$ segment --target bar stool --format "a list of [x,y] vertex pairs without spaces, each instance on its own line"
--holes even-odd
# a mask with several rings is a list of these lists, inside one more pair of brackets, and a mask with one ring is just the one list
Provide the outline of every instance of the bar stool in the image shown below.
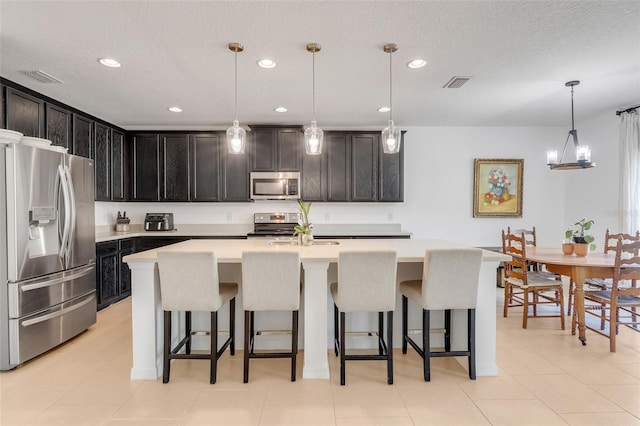
[[[244,383],[248,383],[249,373],[249,360],[253,358],[291,358],[291,381],[296,381],[296,359],[298,348],[298,316],[301,286],[300,281],[300,257],[298,252],[248,251],[242,254],[242,292],[245,317],[244,332]],[[291,352],[254,352],[254,342],[255,336],[266,332],[255,331],[255,311],[292,311]]]
[[[339,253],[338,272],[338,282],[332,283],[330,288],[334,301],[334,336],[336,355],[340,354],[340,377],[341,385],[345,385],[345,362],[353,360],[387,360],[387,376],[388,384],[393,384],[393,313],[395,306],[396,290],[397,255],[395,251],[345,251]],[[378,312],[378,355],[347,355],[345,346],[346,334],[345,326],[346,312]],[[387,342],[383,339],[384,312],[387,312]]]
[[[402,296],[402,330],[403,334],[402,349],[403,354],[407,354],[407,343],[409,343],[423,359],[423,372],[425,381],[430,381],[430,358],[437,357],[464,356],[468,357],[469,376],[471,380],[476,380],[475,353],[475,310],[477,306],[477,300],[479,276],[482,259],[482,250],[470,248],[468,249],[430,249],[425,252],[422,280],[401,281],[400,286],[400,292]],[[467,309],[468,346],[466,351],[451,351],[451,313],[452,309]],[[445,310],[445,352],[432,352],[430,346],[430,310]],[[422,348],[413,340],[409,337],[408,322],[408,299],[422,308]]]
[[[238,292],[238,283],[219,283],[217,260],[215,253],[211,252],[191,252],[187,253],[160,251],[157,256],[160,281],[161,298],[164,318],[163,383],[169,383],[171,359],[210,359],[210,383],[215,385],[217,373],[217,361],[229,345],[231,355],[235,355],[235,298]],[[192,332],[191,327],[191,311],[199,311],[210,312],[211,330],[210,354],[191,354],[191,347]],[[218,350],[218,310],[229,300],[230,326],[229,337]],[[172,311],[185,311],[185,335],[173,349],[171,349],[171,327]],[[185,353],[178,353],[185,346]]]

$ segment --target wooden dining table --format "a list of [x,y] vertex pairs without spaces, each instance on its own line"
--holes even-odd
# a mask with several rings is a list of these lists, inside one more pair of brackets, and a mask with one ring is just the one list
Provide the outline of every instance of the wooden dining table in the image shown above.
[[545,264],[548,271],[565,276],[570,277],[575,284],[574,309],[577,315],[578,332],[579,340],[586,346],[586,339],[584,285],[585,280],[589,278],[613,278],[615,253],[592,252],[585,257],[581,257],[574,255],[565,255],[560,248],[532,247],[528,247],[526,252],[527,260]]

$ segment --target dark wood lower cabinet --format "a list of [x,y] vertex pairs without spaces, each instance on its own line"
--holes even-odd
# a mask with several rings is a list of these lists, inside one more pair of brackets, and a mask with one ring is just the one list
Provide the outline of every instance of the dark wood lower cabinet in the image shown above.
[[135,253],[135,239],[131,238],[121,240],[104,242],[96,244],[96,283],[98,302],[98,311],[114,303],[127,297],[131,294],[131,274],[128,265],[122,262],[123,257]]

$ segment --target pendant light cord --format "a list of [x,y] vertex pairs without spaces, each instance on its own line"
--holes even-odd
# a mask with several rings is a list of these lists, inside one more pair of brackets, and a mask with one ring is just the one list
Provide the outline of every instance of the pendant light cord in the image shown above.
[[389,60],[389,71],[390,69],[389,78],[389,99],[390,117],[390,121],[392,121],[393,108],[392,107],[392,57],[393,51],[389,52],[390,57]]
[[315,106],[315,52],[316,51],[312,52],[312,103],[313,121],[316,121]]
[[571,86],[571,107],[572,125],[572,131],[575,131],[574,118],[574,86]]
[[237,115],[238,108],[237,103],[238,105],[237,98],[237,85],[238,87],[237,80],[237,50],[234,54],[234,64],[235,84],[234,90],[235,94],[235,121],[239,121],[237,119],[238,113]]

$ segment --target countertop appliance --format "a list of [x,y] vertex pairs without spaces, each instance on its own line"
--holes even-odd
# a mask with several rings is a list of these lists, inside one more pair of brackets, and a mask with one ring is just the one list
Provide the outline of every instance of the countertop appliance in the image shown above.
[[292,237],[294,232],[294,228],[301,219],[301,213],[276,213],[254,213],[254,231],[247,234],[247,238],[263,238],[286,237]]
[[250,172],[251,200],[288,200],[300,198],[300,172]]
[[174,231],[174,226],[173,213],[147,213],[145,217],[144,228],[147,231]]
[[96,293],[94,202],[94,160],[18,143],[0,144],[0,253],[0,370],[9,370],[41,354],[84,331],[96,322]]

